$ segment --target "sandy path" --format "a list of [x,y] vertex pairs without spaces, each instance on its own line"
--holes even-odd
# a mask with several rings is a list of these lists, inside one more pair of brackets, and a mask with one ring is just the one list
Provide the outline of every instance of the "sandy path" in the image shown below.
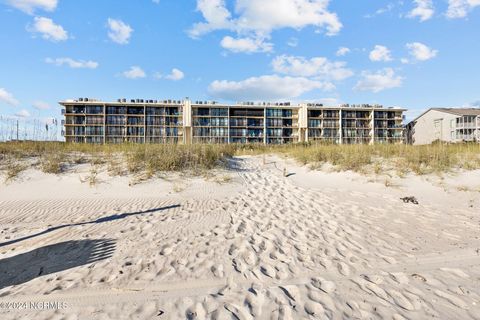
[[[391,318],[396,319],[480,319],[480,264],[479,215],[469,210],[442,210],[434,206],[405,204],[388,192],[372,192],[368,189],[351,192],[325,192],[312,188],[305,188],[296,180],[283,177],[278,158],[264,166],[258,158],[242,158],[237,173],[243,183],[243,189],[224,199],[172,199],[138,198],[129,199],[25,200],[0,202],[0,223],[1,227],[0,260],[0,301],[66,301],[69,307],[65,310],[16,312],[0,310],[2,319],[30,318],[41,319],[178,319],[182,318],[245,319],[340,319],[344,318],[373,319]],[[69,225],[26,240],[6,245],[4,243],[60,225]],[[99,243],[90,248],[89,240],[112,239],[115,249],[110,253]],[[4,273],[7,266],[22,271],[6,282]],[[41,254],[34,250],[66,241],[75,241],[68,245],[50,248]],[[75,260],[90,249],[97,260],[86,258],[81,263]],[[42,266],[47,274],[37,276]],[[72,264],[61,262],[62,258]]]

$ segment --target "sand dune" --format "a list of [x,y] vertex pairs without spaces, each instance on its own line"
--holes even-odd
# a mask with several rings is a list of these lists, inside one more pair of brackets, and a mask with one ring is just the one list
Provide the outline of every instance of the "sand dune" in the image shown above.
[[[470,193],[473,202],[462,206],[466,194],[429,192],[436,186],[421,190],[420,205],[404,203],[398,195],[409,196],[412,188],[390,188],[353,177],[313,173],[288,161],[271,156],[265,165],[259,157],[243,157],[239,168],[229,173],[236,177],[226,186],[194,179],[186,182],[184,190],[172,193],[172,185],[163,180],[132,187],[107,184],[91,189],[71,177],[62,178],[60,191],[50,194],[45,190],[30,199],[26,194],[29,185],[48,187],[49,178],[30,172],[32,179],[6,186],[0,192],[0,302],[59,301],[66,303],[66,308],[58,310],[0,310],[1,319],[362,319],[480,319],[480,214],[476,206],[480,193]],[[283,167],[295,175],[283,177]],[[327,180],[333,176],[337,181],[329,186]]]

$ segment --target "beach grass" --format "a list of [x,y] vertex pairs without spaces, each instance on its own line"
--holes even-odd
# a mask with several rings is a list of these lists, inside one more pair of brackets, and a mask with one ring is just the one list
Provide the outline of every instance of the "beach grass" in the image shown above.
[[[146,173],[147,178],[157,173],[170,171],[200,173],[219,167],[225,167],[228,159],[236,155],[249,155],[278,154],[293,158],[302,164],[317,167],[327,163],[340,172],[348,170],[364,173],[369,172],[377,174],[395,171],[399,177],[409,173],[419,174],[442,173],[457,169],[471,170],[480,169],[480,144],[471,143],[457,144],[444,144],[440,143],[422,146],[415,146],[399,144],[371,145],[297,144],[288,145],[202,144],[188,145],[170,144],[160,145],[126,144],[110,145],[70,144],[59,142],[9,142],[0,144],[0,161],[7,162],[16,159],[21,162],[30,159],[38,159],[39,167],[42,172],[58,174],[71,164],[90,163],[95,166],[106,165],[110,175],[114,175]],[[11,176],[16,170],[11,168]],[[5,163],[2,168],[6,168]]]
[[118,174],[123,171],[121,164],[125,164],[126,170],[130,173],[136,173],[144,171],[153,172],[163,171],[206,170],[225,165],[226,159],[233,156],[236,150],[235,146],[229,145],[179,145],[175,144],[155,145],[128,144],[106,145],[70,144],[58,142],[9,142],[0,144],[0,161],[14,158],[20,161],[39,159],[39,167],[43,172],[56,174],[61,172],[69,165],[85,163],[89,162],[93,165],[107,165],[111,174]]
[[409,172],[419,175],[433,173],[442,173],[457,169],[473,170],[480,169],[480,144],[438,144],[419,146],[396,144],[388,145],[301,145],[280,150],[284,153],[294,158],[303,164],[313,164],[317,165],[327,163],[342,171],[351,170],[357,172],[370,172],[379,173],[387,171],[395,171],[400,177]]

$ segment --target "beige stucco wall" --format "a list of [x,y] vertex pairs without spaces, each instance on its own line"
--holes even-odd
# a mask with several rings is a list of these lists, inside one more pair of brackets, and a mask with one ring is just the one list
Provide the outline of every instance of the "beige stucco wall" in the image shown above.
[[186,127],[192,127],[192,106],[191,101],[187,99],[183,103],[183,125]]
[[298,124],[299,128],[305,129],[308,128],[308,108],[306,104],[300,104],[299,113]]
[[[448,113],[435,110],[430,110],[420,117],[415,124],[415,131],[413,135],[414,143],[412,144],[417,145],[429,144],[438,139],[442,141],[449,142],[456,142],[453,140],[450,133],[456,129],[451,127],[451,120],[458,118],[455,115]],[[435,127],[435,120],[441,120],[441,125],[438,131]]]

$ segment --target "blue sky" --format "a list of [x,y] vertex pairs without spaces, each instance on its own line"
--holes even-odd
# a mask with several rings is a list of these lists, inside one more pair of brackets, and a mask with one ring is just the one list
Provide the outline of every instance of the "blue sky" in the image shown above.
[[105,100],[122,98],[180,99],[234,101],[254,100],[319,101],[328,104],[351,103],[377,103],[408,108],[409,119],[428,107],[458,107],[477,104],[480,99],[480,0],[331,1],[323,0],[101,0],[68,1],[64,0],[0,0],[0,42],[0,114],[28,118],[60,117],[59,100],[80,97],[93,97]]

